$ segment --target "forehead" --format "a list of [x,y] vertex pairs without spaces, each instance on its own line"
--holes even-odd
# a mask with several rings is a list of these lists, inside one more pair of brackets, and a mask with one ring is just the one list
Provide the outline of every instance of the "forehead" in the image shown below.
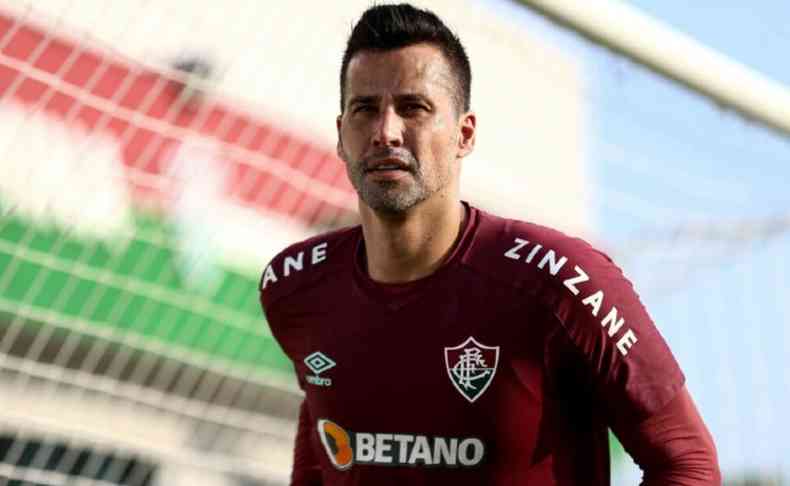
[[348,97],[355,96],[383,96],[388,94],[409,93],[417,93],[432,97],[449,96],[453,93],[454,81],[449,64],[439,49],[431,44],[418,44],[393,50],[382,51],[372,50],[361,51],[353,57],[348,66],[346,85],[346,93]]

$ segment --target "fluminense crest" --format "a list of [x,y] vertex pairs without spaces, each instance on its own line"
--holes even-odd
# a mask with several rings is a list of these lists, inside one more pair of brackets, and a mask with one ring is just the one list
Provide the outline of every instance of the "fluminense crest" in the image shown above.
[[471,403],[478,399],[490,385],[495,375],[498,363],[499,353],[499,346],[487,346],[480,343],[471,336],[458,346],[444,348],[445,359],[448,375],[455,388]]

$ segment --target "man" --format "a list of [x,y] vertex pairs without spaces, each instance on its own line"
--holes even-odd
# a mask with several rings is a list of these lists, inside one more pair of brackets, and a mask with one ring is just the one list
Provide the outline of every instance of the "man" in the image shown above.
[[341,112],[337,119],[338,153],[359,196],[360,226],[318,236],[287,248],[265,268],[261,281],[261,301],[273,333],[293,363],[306,396],[300,410],[292,485],[609,485],[608,428],[612,429],[645,472],[644,485],[712,485],[720,482],[714,445],[688,393],[678,365],[622,272],[605,256],[582,241],[541,226],[492,216],[459,200],[460,161],[474,149],[477,119],[470,109],[470,67],[461,43],[434,14],[405,5],[385,5],[368,8],[352,31],[340,70]]

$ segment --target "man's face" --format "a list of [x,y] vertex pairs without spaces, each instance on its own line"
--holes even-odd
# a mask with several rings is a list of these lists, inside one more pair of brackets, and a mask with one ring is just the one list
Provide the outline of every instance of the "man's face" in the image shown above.
[[362,51],[354,56],[348,66],[343,113],[337,118],[338,136],[338,154],[345,161],[349,178],[363,202],[375,211],[394,214],[406,211],[438,193],[447,193],[449,189],[457,189],[461,158],[473,150],[475,115],[460,113],[454,102],[455,81],[448,63],[437,47],[427,44],[419,44],[390,51]]

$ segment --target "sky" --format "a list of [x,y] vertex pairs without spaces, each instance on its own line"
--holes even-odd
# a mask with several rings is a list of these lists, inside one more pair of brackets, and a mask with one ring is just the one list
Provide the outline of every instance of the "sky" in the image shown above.
[[[585,94],[585,109],[589,128],[585,161],[591,174],[596,237],[632,280],[686,374],[687,383],[716,441],[726,479],[749,474],[790,476],[790,429],[782,414],[790,408],[790,303],[790,230],[776,231],[775,218],[790,216],[790,140],[653,74],[635,63],[593,45],[576,34],[563,30],[511,0],[484,0],[486,4],[563,49],[581,63]],[[761,0],[752,2],[720,1],[632,0],[631,5],[752,69],[790,86],[790,63],[786,58],[790,40],[790,2]],[[622,468],[618,477],[625,484],[633,484],[635,471]]]

